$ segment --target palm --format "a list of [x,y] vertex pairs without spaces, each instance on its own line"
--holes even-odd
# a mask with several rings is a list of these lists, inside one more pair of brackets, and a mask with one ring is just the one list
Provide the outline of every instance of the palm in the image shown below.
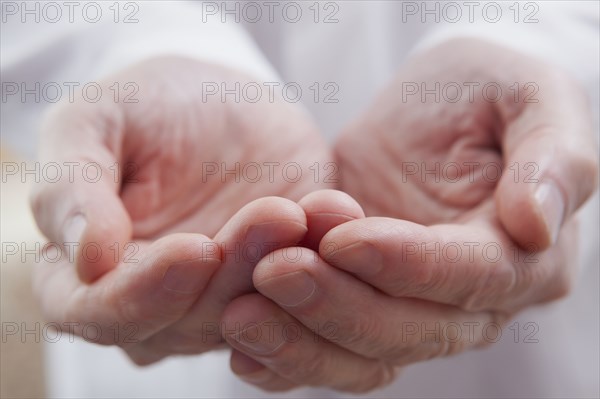
[[[443,223],[466,217],[493,200],[493,192],[499,179],[502,158],[497,140],[497,121],[491,104],[480,98],[450,103],[443,101],[435,102],[431,95],[424,104],[420,95],[408,96],[406,101],[401,101],[398,94],[403,82],[440,81],[438,67],[434,66],[428,70],[407,68],[379,97],[369,110],[343,133],[336,145],[336,153],[342,174],[342,189],[357,198],[369,216],[387,216],[405,219],[424,224]],[[458,76],[447,77],[447,81],[458,81]],[[428,87],[432,87],[433,83],[428,82]]]
[[[203,97],[202,82],[226,82],[229,89],[237,82],[251,81],[248,77],[217,67],[182,59],[163,59],[144,64],[142,68],[135,68],[124,72],[118,79],[123,82],[134,81],[138,83],[140,102],[126,105],[123,109],[126,130],[121,163],[125,165],[121,170],[128,174],[121,189],[122,200],[132,220],[134,238],[148,238],[172,232],[191,232],[202,233],[212,237],[235,212],[251,200],[270,195],[281,196],[296,200],[312,190],[326,186],[314,178],[309,168],[317,163],[322,165],[329,160],[329,152],[309,118],[293,105],[276,98],[272,103],[264,97],[255,104],[242,100],[236,103],[230,94],[223,103],[220,94]],[[297,171],[302,171],[302,177],[297,181]]]

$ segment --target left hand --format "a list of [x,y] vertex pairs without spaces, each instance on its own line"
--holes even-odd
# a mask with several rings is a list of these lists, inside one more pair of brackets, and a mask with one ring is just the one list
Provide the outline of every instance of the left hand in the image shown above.
[[[334,227],[320,241],[319,255],[304,247],[293,260],[281,250],[260,261],[253,272],[254,284],[260,293],[238,298],[227,307],[223,320],[227,326],[256,324],[257,329],[224,336],[234,349],[231,368],[244,379],[265,389],[286,389],[299,385],[321,385],[354,392],[373,389],[391,381],[399,366],[454,353],[486,343],[484,328],[490,323],[502,323],[523,308],[565,296],[573,279],[577,245],[575,220],[571,216],[596,189],[598,163],[587,104],[577,86],[561,72],[521,54],[476,40],[453,40],[419,55],[407,64],[366,113],[340,136],[336,149],[342,173],[342,189],[356,198],[370,216]],[[456,83],[464,89],[459,102],[435,101],[433,95],[402,97],[407,82],[426,83],[426,88]],[[489,81],[502,89],[502,100],[493,103],[493,89],[481,91]],[[463,82],[478,82],[471,102]],[[452,328],[455,333],[421,335],[423,331],[434,330]],[[523,85],[533,81],[540,90],[533,94]],[[494,180],[496,166],[503,168],[501,178]],[[517,98],[511,88],[516,82],[520,88]]]

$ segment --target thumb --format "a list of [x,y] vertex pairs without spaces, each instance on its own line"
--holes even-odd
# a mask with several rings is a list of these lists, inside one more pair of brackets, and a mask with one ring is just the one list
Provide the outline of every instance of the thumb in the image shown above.
[[596,190],[598,177],[598,162],[597,147],[592,132],[592,121],[589,104],[577,84],[560,73],[554,72],[539,79],[539,90],[535,99],[529,96],[531,102],[522,102],[520,111],[516,117],[508,121],[502,144],[505,160],[504,171],[496,192],[496,204],[501,222],[512,237],[523,247],[532,247],[536,250],[542,250],[552,245],[556,240],[562,225],[590,196]]
[[120,179],[117,155],[120,151],[123,123],[117,104],[103,103],[89,104],[60,104],[47,116],[42,128],[40,155],[40,162],[37,166],[41,170],[53,168],[58,171],[52,178],[42,178],[34,187],[31,198],[32,209],[37,223],[43,233],[52,241],[63,246],[68,257],[75,263],[80,279],[89,283],[115,266],[123,255],[125,243],[131,239],[131,221],[119,197]]

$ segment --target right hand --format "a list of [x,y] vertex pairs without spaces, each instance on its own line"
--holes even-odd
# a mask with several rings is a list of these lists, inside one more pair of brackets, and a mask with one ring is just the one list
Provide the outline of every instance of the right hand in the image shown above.
[[[220,95],[203,97],[203,82],[226,83],[226,88],[252,81],[248,76],[217,66],[182,58],[162,58],[142,62],[102,82],[103,98],[94,104],[81,99],[55,106],[43,125],[40,155],[41,164],[75,162],[73,179],[65,172],[59,182],[42,182],[35,187],[32,197],[33,214],[42,232],[55,244],[79,243],[71,260],[66,254],[57,262],[39,263],[34,275],[34,288],[47,318],[63,327],[85,336],[89,322],[101,327],[100,335],[88,333],[95,343],[121,345],[137,364],[147,364],[174,353],[201,353],[222,343],[220,331],[213,331],[226,304],[237,296],[253,291],[251,275],[255,263],[273,249],[295,245],[303,239],[307,230],[306,213],[295,201],[311,191],[330,186],[316,178],[309,167],[317,162],[321,167],[332,158],[311,119],[300,109],[276,96],[273,102],[265,95],[256,103],[233,101],[233,95],[222,101]],[[139,86],[138,103],[115,102],[109,87],[116,81],[122,90],[129,81]],[[101,179],[93,183],[95,168],[89,168],[85,179],[81,168],[92,163],[101,167]],[[239,181],[231,174],[221,177],[222,169],[233,170],[239,162]],[[258,165],[263,177],[255,180]],[[294,182],[297,169],[303,176]],[[284,165],[298,164],[285,171]],[[126,170],[136,173],[124,177]],[[268,195],[289,198],[264,198]]]

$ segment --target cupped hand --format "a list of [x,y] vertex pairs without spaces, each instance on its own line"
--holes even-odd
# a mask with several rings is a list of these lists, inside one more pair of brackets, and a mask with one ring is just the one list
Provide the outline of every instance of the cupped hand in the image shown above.
[[[39,162],[63,167],[61,178],[38,183],[31,200],[37,224],[45,235],[65,253],[59,261],[45,261],[35,270],[35,288],[48,319],[97,343],[122,345],[138,364],[150,363],[172,353],[198,353],[218,345],[222,340],[217,327],[221,309],[236,296],[253,290],[250,274],[255,263],[271,250],[300,243],[307,230],[305,213],[295,202],[307,193],[331,185],[315,179],[310,167],[322,166],[332,158],[314,124],[302,109],[279,98],[260,97],[257,102],[236,101],[234,96],[208,95],[207,86],[230,89],[253,81],[251,77],[225,68],[189,59],[170,57],[145,61],[99,82],[103,94],[99,102],[81,98],[55,106],[43,124]],[[121,90],[118,98],[115,86]]]
[[[265,389],[280,390],[302,385],[326,386],[357,393],[390,383],[399,367],[422,360],[449,355],[488,343],[486,327],[499,327],[522,308],[565,296],[573,280],[577,254],[577,230],[574,214],[596,188],[598,164],[588,105],[578,86],[562,72],[526,56],[492,44],[474,40],[453,40],[413,57],[367,111],[342,134],[335,147],[343,190],[356,199],[368,216],[336,226],[322,237],[318,254],[305,247],[293,263],[280,250],[259,262],[253,276],[258,293],[238,298],[227,307],[224,317],[226,325],[257,323],[263,334],[227,334],[226,339],[236,350],[231,367],[247,381]],[[437,88],[440,101],[431,93],[422,98],[420,90]],[[464,91],[456,102],[456,92],[446,91],[457,85]],[[468,84],[475,88],[471,97],[467,91]],[[494,88],[503,90],[498,101]],[[419,94],[408,95],[417,85]]]
[[385,216],[408,220],[426,225],[477,219],[479,214],[493,212],[488,218],[497,220],[513,239],[523,247],[534,245],[543,250],[555,243],[561,227],[592,193],[597,185],[597,148],[592,132],[591,110],[583,91],[566,73],[538,60],[488,42],[469,39],[455,39],[414,57],[406,64],[365,113],[342,133],[335,150],[341,173],[341,188],[359,201],[368,216]]
[[[341,187],[363,205],[367,215],[393,218],[369,218],[354,226],[343,226],[328,236],[340,249],[332,263],[389,293],[400,296],[418,296],[427,291],[428,299],[472,309],[487,309],[511,313],[523,307],[565,295],[572,281],[577,252],[576,219],[572,216],[597,188],[598,159],[589,106],[581,88],[562,71],[519,53],[479,40],[456,39],[434,48],[410,61],[364,115],[345,132],[338,142],[336,150],[342,173]],[[421,88],[462,86],[464,91],[459,97],[441,89],[440,101],[430,94],[403,97],[407,82],[414,82]],[[362,237],[362,248],[345,248]],[[465,93],[466,82],[474,88],[472,93]]]

